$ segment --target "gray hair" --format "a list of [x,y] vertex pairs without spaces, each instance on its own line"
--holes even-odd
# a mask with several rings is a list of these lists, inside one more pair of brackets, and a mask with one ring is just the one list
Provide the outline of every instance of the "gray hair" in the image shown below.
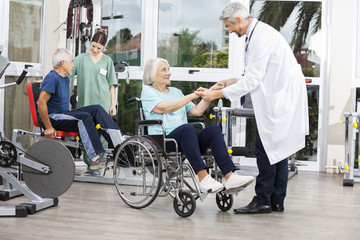
[[244,20],[251,18],[252,18],[252,16],[248,11],[248,10],[244,5],[239,2],[232,2],[225,6],[225,7],[222,11],[220,17],[219,15],[219,19],[220,21],[227,20],[233,23],[236,23],[236,17],[238,17]]
[[153,84],[155,81],[157,69],[158,69],[160,62],[164,62],[168,65],[169,65],[168,61],[166,59],[160,58],[155,58],[148,60],[145,65],[143,77],[143,82],[144,84],[149,86]]
[[55,52],[52,59],[52,64],[54,68],[60,67],[61,65],[61,61],[63,61],[67,62],[72,55],[71,52],[63,48],[58,48]]

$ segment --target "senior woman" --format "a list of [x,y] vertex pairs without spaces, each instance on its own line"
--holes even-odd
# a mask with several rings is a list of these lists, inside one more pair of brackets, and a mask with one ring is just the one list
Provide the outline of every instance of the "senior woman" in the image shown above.
[[[171,74],[167,60],[160,58],[150,59],[146,64],[144,71],[143,82],[146,86],[142,89],[141,98],[144,111],[145,119],[162,119],[166,132],[166,137],[176,139],[180,151],[184,153],[198,177],[201,192],[216,192],[220,191],[224,188],[229,189],[247,186],[254,181],[254,177],[250,176],[242,176],[232,173],[237,169],[228,154],[226,146],[219,126],[215,125],[208,126],[202,130],[197,132],[195,128],[187,122],[187,116],[201,116],[210,104],[209,102],[202,100],[196,105],[191,101],[200,97],[194,93],[192,93],[184,96],[181,90],[173,87],[169,87]],[[201,157],[201,153],[207,149],[209,146],[216,161],[224,176],[224,185],[214,179],[207,173],[205,164]],[[151,126],[148,130],[149,134],[162,134],[163,130],[160,126]],[[175,145],[172,143],[167,143],[167,150],[175,150]],[[219,87],[219,84],[212,86],[212,89]]]

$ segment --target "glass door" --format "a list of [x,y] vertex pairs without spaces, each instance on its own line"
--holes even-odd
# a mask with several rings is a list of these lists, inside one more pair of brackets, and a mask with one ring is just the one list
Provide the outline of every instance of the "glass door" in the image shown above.
[[14,82],[20,75],[25,67],[28,66],[28,74],[21,86],[0,90],[0,96],[2,105],[0,105],[1,116],[0,121],[1,129],[10,140],[12,136],[12,129],[17,128],[32,131],[33,129],[25,86],[26,82],[41,79],[43,72],[41,43],[42,41],[43,15],[43,0],[29,0],[25,1],[15,0],[6,0],[0,2],[0,6],[2,15],[1,22],[2,29],[1,32],[0,45],[2,45],[2,55],[8,58],[11,62],[0,83],[7,83]]
[[[300,64],[307,83],[308,94],[309,118],[309,126],[310,132],[306,139],[305,148],[295,154],[295,158],[300,166],[299,169],[306,170],[319,170],[319,165],[321,141],[319,132],[324,130],[319,127],[319,123],[322,117],[321,112],[322,104],[321,100],[324,93],[322,88],[324,79],[322,75],[325,49],[323,29],[321,25],[322,21],[323,7],[322,1],[280,1],[250,0],[249,5],[251,13],[255,18],[272,26],[282,34],[288,42],[291,47],[298,62]],[[247,145],[253,146],[253,140],[251,137]],[[250,120],[248,130],[255,125]]]

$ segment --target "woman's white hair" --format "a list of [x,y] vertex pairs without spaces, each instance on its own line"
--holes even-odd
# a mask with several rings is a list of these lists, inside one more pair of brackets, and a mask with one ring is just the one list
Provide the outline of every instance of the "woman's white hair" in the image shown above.
[[168,65],[169,65],[168,61],[166,59],[160,58],[155,58],[148,60],[145,65],[143,77],[143,82],[144,84],[149,86],[153,84],[155,81],[157,69],[158,69],[160,62],[164,62]]
[[222,11],[220,17],[219,15],[219,19],[220,21],[227,20],[233,23],[236,23],[236,17],[238,17],[244,20],[251,18],[252,18],[252,16],[248,11],[248,10],[244,5],[239,2],[232,2],[225,6],[225,7]]
[[61,66],[61,62],[63,61],[67,62],[70,58],[72,56],[71,52],[63,48],[58,48],[55,52],[52,59],[52,64],[54,68],[60,67]]

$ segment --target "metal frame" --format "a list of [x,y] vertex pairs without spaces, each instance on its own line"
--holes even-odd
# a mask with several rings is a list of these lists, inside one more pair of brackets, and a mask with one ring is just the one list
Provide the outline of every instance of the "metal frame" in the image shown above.
[[[231,158],[238,157],[243,155],[234,154],[232,155],[233,152],[237,150],[241,152],[247,152],[247,147],[234,146],[232,140],[233,140],[232,133],[233,125],[232,121],[236,118],[254,118],[255,116],[254,110],[251,108],[239,108],[223,107],[221,99],[220,101],[219,99],[218,106],[213,109],[215,113],[215,122],[217,125],[221,125],[222,133]],[[289,179],[293,176],[298,172],[297,162],[293,155],[289,157],[289,172],[288,177]],[[235,164],[239,169],[248,171],[253,172],[257,171],[257,167],[247,166],[243,169],[243,166],[239,165],[241,160]]]
[[[344,121],[345,127],[345,163],[343,167],[344,172],[344,176],[343,185],[346,186],[353,186],[354,182],[360,182],[360,171],[359,167],[360,163],[360,156],[359,152],[360,148],[359,133],[359,128],[358,124],[360,123],[360,112],[346,112],[343,114],[345,117],[345,123]],[[355,168],[355,162],[357,158],[359,163],[357,168]],[[358,156],[355,155],[358,150]],[[358,145],[356,145],[356,141],[358,141]]]
[[[9,206],[0,206],[0,216],[9,216],[24,217],[28,214],[33,214],[38,211],[54,206],[57,206],[58,202],[58,198],[43,198],[39,196],[30,190],[25,184],[21,182],[21,176],[20,167],[16,170],[10,168],[6,168],[0,167],[0,174],[2,181],[3,186],[0,192],[0,199],[4,201],[22,195],[26,196],[30,201],[30,202],[19,204],[21,205]],[[23,164],[39,171],[45,173],[49,171],[49,167],[43,164],[35,162],[31,160],[24,157],[25,152],[20,142],[21,135],[29,135],[35,138],[39,137],[41,135],[38,133],[33,133],[16,129],[13,132],[13,140],[15,139],[19,140],[16,143],[12,142],[18,149],[16,159],[17,164]]]

